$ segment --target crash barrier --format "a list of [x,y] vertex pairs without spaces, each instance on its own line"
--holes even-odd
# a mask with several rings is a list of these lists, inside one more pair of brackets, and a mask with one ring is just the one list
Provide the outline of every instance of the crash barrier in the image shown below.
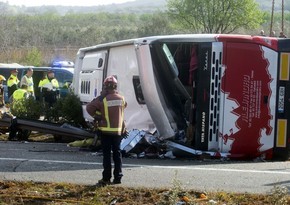
[[47,134],[51,134],[61,136],[65,136],[78,139],[94,138],[95,134],[79,128],[70,125],[66,123],[62,124],[60,124],[48,122],[37,120],[31,120],[16,118],[13,119],[9,116],[3,116],[0,120],[0,127],[11,127],[12,121],[14,121],[16,130],[17,129],[35,131],[36,131]]

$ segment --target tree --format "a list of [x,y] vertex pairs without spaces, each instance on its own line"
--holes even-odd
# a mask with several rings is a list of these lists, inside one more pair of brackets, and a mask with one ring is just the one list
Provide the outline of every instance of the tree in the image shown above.
[[175,19],[180,27],[192,32],[213,33],[230,33],[235,31],[240,28],[251,29],[256,28],[262,24],[263,18],[263,12],[258,8],[258,4],[253,0],[186,0],[168,0],[167,6],[169,15]]
[[137,33],[139,37],[149,36],[156,35],[163,35],[175,33],[177,32],[173,30],[170,20],[167,14],[168,13],[160,12],[154,12],[156,13],[148,14],[144,14],[140,16],[140,24],[139,24],[137,29]]
[[40,52],[37,48],[33,47],[32,50],[29,51],[25,57],[23,61],[23,63],[27,65],[40,66],[42,65],[42,57],[41,50]]

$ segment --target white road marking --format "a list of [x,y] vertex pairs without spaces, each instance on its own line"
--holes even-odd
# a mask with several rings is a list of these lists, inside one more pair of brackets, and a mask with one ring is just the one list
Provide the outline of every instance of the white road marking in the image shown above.
[[[135,167],[148,168],[165,169],[169,169],[190,170],[195,170],[210,171],[231,172],[252,173],[274,174],[277,174],[290,175],[290,171],[277,171],[257,170],[248,170],[234,169],[214,168],[203,167],[187,166],[168,166],[152,165],[132,164],[123,164],[123,167]],[[50,160],[29,159],[21,158],[0,158],[0,160],[7,161],[20,161],[39,162],[52,163],[71,164],[92,165],[102,165],[102,163],[94,162],[82,162],[70,161]]]

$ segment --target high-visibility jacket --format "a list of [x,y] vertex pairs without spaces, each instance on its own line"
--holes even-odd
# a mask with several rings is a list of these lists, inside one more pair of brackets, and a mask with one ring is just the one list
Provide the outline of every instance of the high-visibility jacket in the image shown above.
[[26,76],[28,75],[24,75],[22,78],[20,88],[22,84],[24,84],[28,86],[27,90],[33,97],[34,95],[34,87],[33,78],[31,77]]
[[7,82],[8,90],[8,98],[10,98],[10,97],[14,92],[14,91],[18,89],[19,80],[17,76],[13,75],[11,75],[8,80]]
[[46,78],[42,79],[39,81],[38,87],[41,88],[42,88],[43,84],[43,83]]
[[39,87],[42,88],[47,88],[51,90],[57,89],[59,88],[59,84],[56,78],[50,79],[46,78],[44,79],[39,83]]
[[24,98],[27,98],[28,92],[27,94],[28,91],[24,89],[19,89],[15,91],[14,90],[13,96],[13,100],[20,100]]
[[87,110],[89,114],[93,116],[97,114],[96,111],[101,113],[101,119],[98,126],[98,129],[104,133],[116,135],[121,135],[122,133],[124,118],[124,110],[126,106],[126,103],[124,97],[114,90],[110,91],[109,90],[107,94],[101,101],[99,100],[95,100],[93,101],[94,105],[89,107],[87,105]]
[[14,75],[11,74],[7,82],[7,86],[10,87],[14,85],[18,85],[19,81],[18,77]]

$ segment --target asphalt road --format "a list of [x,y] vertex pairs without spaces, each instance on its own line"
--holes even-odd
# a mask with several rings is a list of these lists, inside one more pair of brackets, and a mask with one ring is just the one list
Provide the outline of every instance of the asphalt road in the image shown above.
[[[220,191],[237,192],[260,193],[269,193],[274,186],[286,186],[290,191],[290,161],[285,162],[237,161],[208,160],[202,161],[197,160],[167,159],[141,159],[123,158],[124,175],[121,186],[132,187],[143,187],[152,188],[173,187],[176,182],[180,183],[183,188],[204,191]],[[66,144],[54,143],[10,142],[0,141],[0,180],[10,180],[46,182],[64,182],[80,184],[94,185],[101,178],[102,168],[102,156],[98,153],[86,151],[82,151],[78,148],[67,147]]]

